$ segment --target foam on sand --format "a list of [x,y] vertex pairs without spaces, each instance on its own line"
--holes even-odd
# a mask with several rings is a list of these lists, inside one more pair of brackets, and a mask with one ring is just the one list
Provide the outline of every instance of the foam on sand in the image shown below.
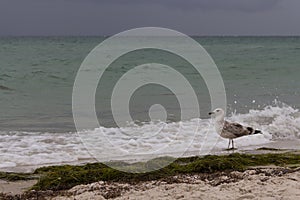
[[[109,128],[101,127],[91,131],[85,131],[84,135],[104,150],[103,161],[116,160],[129,160],[133,158],[136,160],[145,160],[164,155],[171,156],[184,152],[186,156],[197,155],[201,155],[209,153],[222,153],[227,146],[228,140],[221,138],[215,131],[212,123],[210,119],[193,119],[188,121],[167,123],[161,122],[157,122],[145,123],[141,125],[131,124],[122,128]],[[48,165],[58,165],[64,163],[78,164],[84,162],[95,162],[95,159],[88,152],[76,133],[66,133],[12,132],[0,132],[0,171],[14,171],[18,170],[27,171],[31,171],[38,167]],[[300,114],[298,110],[286,105],[267,106],[262,110],[251,110],[245,114],[233,114],[228,120],[236,122],[262,130],[263,134],[253,135],[236,139],[235,144],[238,149],[245,149],[250,150],[273,142],[285,140],[300,141]],[[159,134],[156,134],[158,127],[163,127]],[[124,131],[131,135],[123,135]],[[139,156],[130,156],[139,154]],[[289,148],[288,144],[285,148]]]

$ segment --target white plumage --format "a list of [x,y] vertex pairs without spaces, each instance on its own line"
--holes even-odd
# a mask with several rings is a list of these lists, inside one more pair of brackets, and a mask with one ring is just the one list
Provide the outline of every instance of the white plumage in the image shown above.
[[223,109],[219,108],[218,108],[213,111],[209,113],[215,120],[215,128],[217,132],[221,137],[229,139],[228,150],[230,146],[231,141],[232,143],[232,149],[234,149],[234,146],[233,139],[244,136],[256,134],[261,134],[262,132],[258,130],[256,130],[251,127],[246,127],[238,123],[232,123],[225,120],[225,113]]

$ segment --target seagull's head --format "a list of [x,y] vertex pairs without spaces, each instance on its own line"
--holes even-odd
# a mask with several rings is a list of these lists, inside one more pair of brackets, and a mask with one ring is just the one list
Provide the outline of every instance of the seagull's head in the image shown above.
[[218,108],[213,111],[208,113],[208,114],[217,120],[223,120],[225,116],[225,113],[223,109],[219,108]]

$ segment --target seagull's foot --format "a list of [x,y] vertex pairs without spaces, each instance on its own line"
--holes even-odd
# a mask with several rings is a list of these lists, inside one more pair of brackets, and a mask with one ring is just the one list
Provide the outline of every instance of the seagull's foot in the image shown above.
[[228,148],[224,150],[227,150],[225,151],[237,150],[237,148]]

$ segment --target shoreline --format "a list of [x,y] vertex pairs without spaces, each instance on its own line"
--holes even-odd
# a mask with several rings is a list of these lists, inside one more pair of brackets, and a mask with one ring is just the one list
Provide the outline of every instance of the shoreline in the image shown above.
[[[235,187],[240,188],[239,184],[233,185],[238,182],[245,183],[247,187],[252,184],[250,180],[254,180],[255,184],[252,186],[258,188],[257,184],[262,180],[281,181],[281,183],[296,182],[300,182],[300,151],[286,152],[274,149],[270,149],[264,148],[262,154],[240,154],[236,153],[227,155],[180,158],[169,166],[157,171],[141,174],[135,174],[120,172],[99,163],[89,164],[78,166],[55,166],[39,168],[34,173],[28,174],[22,174],[2,173],[0,177],[0,199],[34,199],[38,196],[39,199],[55,199],[59,200],[66,199],[87,199],[96,195],[101,199],[113,198],[122,199],[123,197],[127,199],[134,199],[139,196],[145,200],[147,194],[149,198],[153,194],[163,195],[167,191],[175,190],[170,194],[179,194],[184,193],[184,195],[174,196],[171,198],[184,199],[192,198],[194,194],[199,197],[209,191],[222,187],[227,187],[231,190],[235,190]],[[163,198],[163,196],[153,196],[150,198]],[[217,197],[207,196],[207,198],[218,199]],[[280,187],[277,183],[271,187]],[[160,163],[160,159],[156,159],[155,162]],[[195,188],[190,191],[185,188]],[[129,167],[138,167],[136,164]],[[294,191],[295,195],[300,195],[300,194]],[[176,193],[177,189],[182,192]],[[283,195],[278,193],[273,195]],[[246,199],[247,195],[241,199]],[[26,187],[27,191],[23,192]]]
[[[236,150],[232,151],[228,151],[220,148],[215,148],[210,151],[208,155],[227,155],[231,153],[252,154],[275,153],[283,153],[287,152],[300,151],[300,140],[284,140],[280,141],[271,141],[271,142],[259,145],[255,145],[251,146],[241,147]],[[0,172],[5,172],[20,173],[24,172],[27,173],[31,173],[35,170],[39,168],[51,166],[72,165],[85,165],[85,164],[98,162],[94,157],[89,159],[82,159],[78,161],[68,162],[54,163],[35,165],[17,166],[13,167],[0,168]],[[123,157],[114,159],[114,161],[119,162],[119,161],[124,162],[132,163],[139,162],[147,162],[147,160],[152,160],[147,158],[143,159],[126,159]],[[199,154],[199,151],[187,151],[180,157],[183,158],[197,156],[206,156]],[[159,155],[158,155],[155,157],[164,157]],[[172,157],[172,153],[168,154]],[[174,153],[175,155],[179,153]]]

